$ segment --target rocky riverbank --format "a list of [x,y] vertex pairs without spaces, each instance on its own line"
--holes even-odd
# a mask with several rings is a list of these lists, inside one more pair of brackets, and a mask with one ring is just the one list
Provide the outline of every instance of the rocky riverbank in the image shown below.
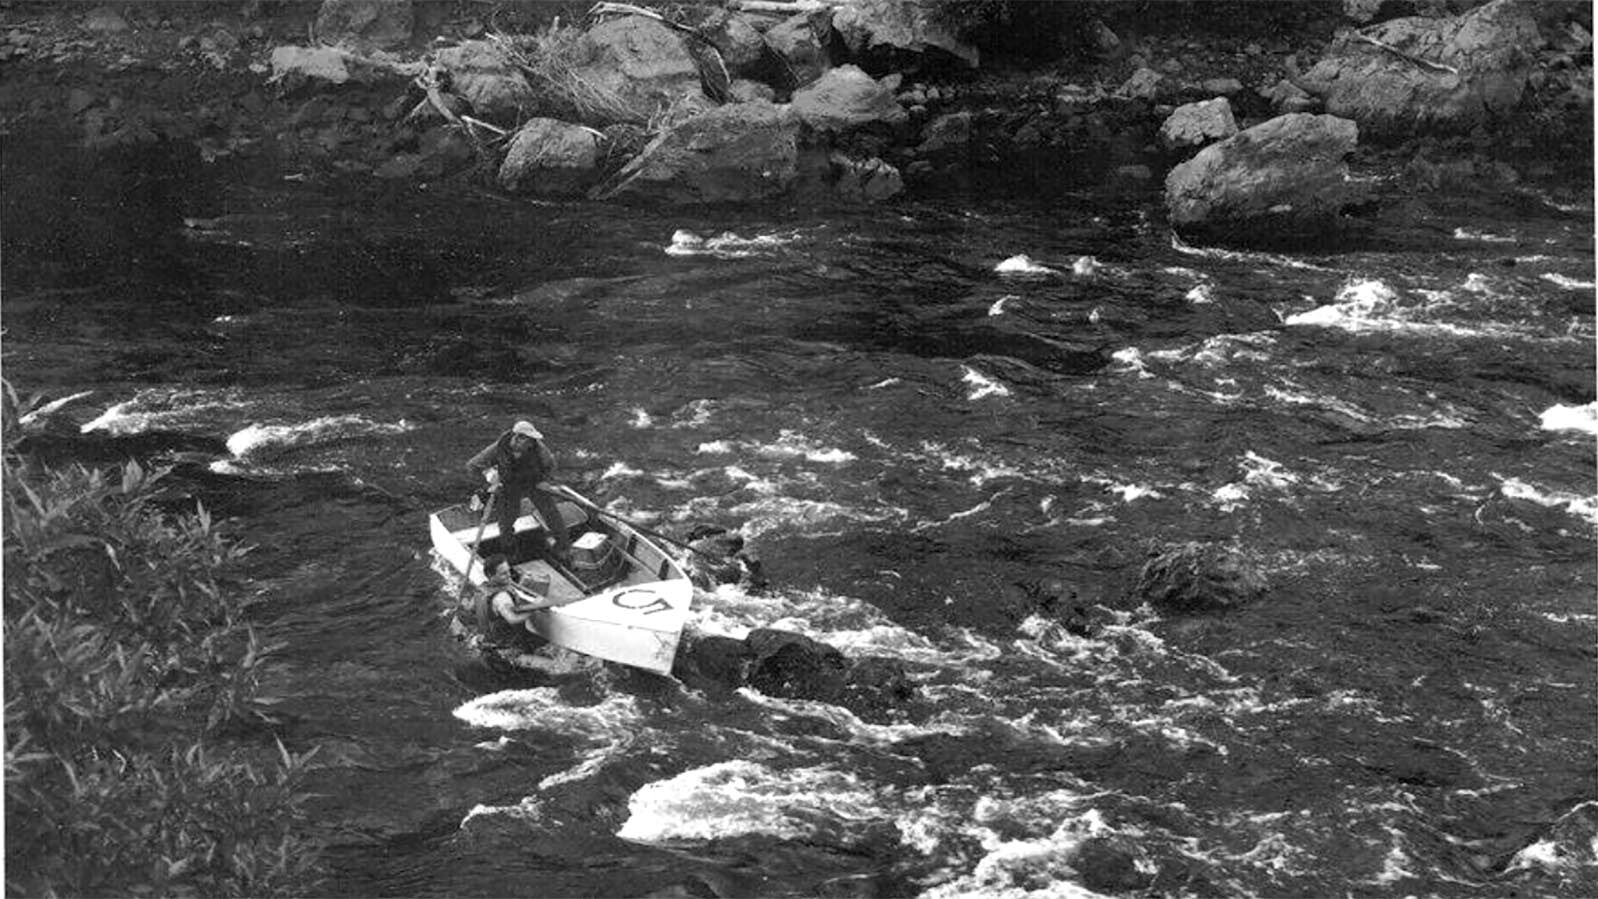
[[1468,186],[1487,190],[1526,178],[1591,177],[1591,9],[1558,0],[1301,3],[1040,4],[740,2],[656,9],[622,5],[326,0],[315,3],[10,3],[0,9],[0,124],[9,136],[111,153],[162,144],[253,178],[361,177],[422,184],[449,181],[527,197],[675,203],[794,201],[875,202],[989,181],[1123,183],[1128,190],[1152,190],[1166,177],[1167,208],[1179,228],[1224,239],[1283,231],[1317,234],[1352,210],[1369,213],[1375,184],[1387,200]]

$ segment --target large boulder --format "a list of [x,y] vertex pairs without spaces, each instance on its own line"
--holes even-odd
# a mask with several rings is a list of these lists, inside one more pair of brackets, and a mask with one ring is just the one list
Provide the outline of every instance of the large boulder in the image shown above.
[[402,46],[411,40],[414,26],[414,14],[412,0],[322,0],[315,23],[315,35],[319,42],[364,47],[387,48]]
[[720,107],[692,117],[660,135],[618,173],[612,184],[596,192],[599,199],[621,196],[672,203],[734,202],[767,199],[785,194],[799,178],[799,118],[788,109],[762,100]]
[[1519,0],[1497,0],[1466,14],[1449,18],[1405,17],[1344,34],[1334,41],[1323,58],[1298,83],[1324,100],[1327,113],[1356,121],[1366,133],[1399,136],[1438,131],[1449,132],[1467,131],[1491,119],[1507,115],[1519,104],[1543,39],[1530,5]]
[[945,52],[974,69],[979,65],[980,55],[976,47],[960,39],[935,20],[934,5],[914,0],[848,0],[836,9],[832,17],[832,26],[853,54],[861,56],[885,49],[919,54],[934,50]]
[[1172,168],[1166,179],[1165,198],[1171,224],[1179,231],[1214,233],[1242,243],[1294,237],[1321,232],[1337,224],[1341,211],[1366,197],[1365,186],[1349,180],[1346,158],[1355,148],[1359,128],[1351,121],[1332,116],[1301,114],[1282,115],[1203,149],[1191,159]]
[[827,71],[820,79],[798,90],[793,94],[791,108],[810,128],[820,132],[841,133],[877,123],[898,124],[908,119],[908,114],[895,98],[894,92],[898,85],[898,75],[878,81],[855,65],[845,65]]
[[1159,134],[1160,139],[1165,148],[1177,150],[1198,147],[1228,138],[1239,132],[1229,101],[1224,97],[1218,97],[1213,99],[1181,106],[1174,110],[1162,125]]
[[498,174],[499,183],[505,190],[539,196],[567,196],[581,194],[594,178],[600,159],[599,136],[591,129],[548,118],[533,118],[524,124],[511,141]]
[[698,66],[682,34],[659,21],[646,16],[626,16],[603,21],[587,31],[584,38],[588,47],[589,61],[575,70],[573,77],[585,84],[588,90],[611,98],[611,105],[620,107],[610,112],[616,120],[646,122],[657,116],[660,111],[683,103],[706,104]]
[[832,33],[829,15],[824,9],[797,14],[767,30],[764,41],[780,60],[786,77],[782,78],[782,86],[788,90],[808,84],[818,79],[831,65],[831,58],[827,48]]
[[475,115],[508,124],[518,122],[536,104],[536,95],[523,74],[505,55],[498,45],[491,41],[475,40],[442,49],[435,54],[435,63],[449,74],[449,91],[469,102]]

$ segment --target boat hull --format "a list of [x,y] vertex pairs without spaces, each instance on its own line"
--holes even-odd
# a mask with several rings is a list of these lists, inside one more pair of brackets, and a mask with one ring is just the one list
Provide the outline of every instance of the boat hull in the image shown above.
[[[622,558],[619,573],[608,577],[604,586],[594,589],[573,571],[537,556],[506,552],[518,573],[533,571],[548,579],[547,601],[557,604],[528,611],[523,626],[551,643],[586,655],[663,674],[670,673],[692,600],[692,584],[678,562],[647,537],[624,524],[590,514],[574,503],[561,503],[561,511],[574,535],[581,529],[603,532]],[[531,515],[518,518],[511,541],[502,540],[495,522],[482,525],[479,515],[459,504],[430,515],[431,542],[442,560],[480,591],[488,581],[478,552],[533,543],[542,548],[541,521]]]

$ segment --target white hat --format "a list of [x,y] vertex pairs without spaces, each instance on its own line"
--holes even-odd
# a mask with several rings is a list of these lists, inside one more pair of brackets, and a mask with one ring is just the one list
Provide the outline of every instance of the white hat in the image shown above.
[[529,437],[535,439],[542,439],[543,435],[529,422],[525,420],[521,420],[516,422],[511,430],[513,434],[517,434]]

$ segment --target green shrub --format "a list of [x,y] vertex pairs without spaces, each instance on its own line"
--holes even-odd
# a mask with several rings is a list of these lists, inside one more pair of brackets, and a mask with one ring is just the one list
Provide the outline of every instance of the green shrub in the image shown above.
[[[300,895],[314,889],[319,861],[315,843],[304,834],[303,795],[297,789],[310,755],[296,757],[269,738],[271,698],[258,696],[258,678],[274,647],[262,646],[245,618],[246,600],[221,579],[244,551],[222,538],[204,509],[173,515],[158,508],[162,476],[130,462],[118,472],[39,469],[8,455],[4,462],[5,888],[14,895],[163,895],[238,896]],[[15,433],[17,404],[7,388],[6,431]]]

